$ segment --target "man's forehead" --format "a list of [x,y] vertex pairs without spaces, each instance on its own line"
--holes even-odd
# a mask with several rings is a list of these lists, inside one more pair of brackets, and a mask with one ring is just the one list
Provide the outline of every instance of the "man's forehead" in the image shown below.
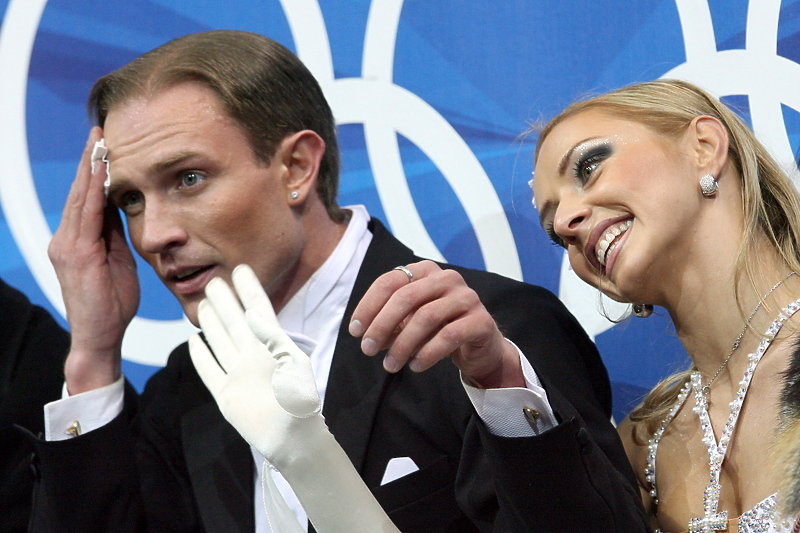
[[156,93],[148,97],[137,97],[117,106],[109,111],[104,126],[104,135],[109,152],[109,157],[113,160],[131,150],[135,151],[147,148],[152,148],[172,140],[183,142],[191,141],[197,142],[211,135],[220,128],[233,123],[218,103],[210,90],[194,84],[190,86],[179,86]]
[[192,117],[200,113],[212,114],[218,117],[233,120],[216,92],[205,84],[194,81],[185,81],[160,88],[151,89],[139,94],[135,94],[113,105],[106,114],[104,128],[108,127],[109,122],[119,121],[120,116],[127,117],[127,122],[138,117],[146,117],[151,120],[155,117],[171,118],[183,116]]

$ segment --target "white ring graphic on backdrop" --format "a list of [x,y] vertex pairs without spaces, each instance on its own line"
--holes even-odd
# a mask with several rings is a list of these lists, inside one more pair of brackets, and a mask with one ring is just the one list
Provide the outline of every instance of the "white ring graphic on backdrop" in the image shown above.
[[414,203],[405,177],[396,136],[403,135],[423,151],[443,175],[461,203],[474,230],[487,269],[517,279],[523,278],[513,235],[502,205],[492,184],[474,153],[451,125],[431,106],[416,95],[392,83],[396,37],[403,0],[372,0],[366,26],[361,78],[335,79],[326,27],[317,0],[281,0],[299,56],[319,81],[339,124],[362,123],[369,157],[378,194],[393,232],[420,255],[440,260],[444,259],[425,228]]
[[707,2],[694,2],[686,0],[677,0],[684,35],[693,38],[685,38],[687,61],[666,73],[663,77],[680,78],[697,84],[718,96],[733,95],[745,95],[749,97],[750,111],[753,128],[760,141],[765,144],[797,184],[798,180],[797,166],[785,127],[781,104],[800,111],[800,65],[777,54],[780,0],[767,0],[751,1],[748,6],[745,49],[717,51],[710,12]]
[[[412,198],[403,170],[396,134],[403,135],[420,148],[440,170],[461,203],[475,232],[487,269],[518,279],[523,277],[511,229],[498,196],[480,163],[463,139],[439,113],[422,99],[392,82],[395,41],[403,0],[376,0],[371,3],[365,38],[362,78],[335,79],[327,31],[317,0],[281,0],[299,56],[319,80],[339,123],[363,123],[367,147],[378,193],[390,225],[398,237],[424,256],[443,259],[424,226]],[[0,31],[0,78],[7,81],[0,93],[0,131],[6,132],[4,142],[0,144],[0,202],[17,245],[35,279],[53,306],[64,316],[65,312],[59,285],[46,251],[52,235],[38,200],[28,154],[25,114],[28,72],[33,45],[46,0],[10,0]],[[163,365],[171,348],[185,340],[194,329],[187,320],[155,320],[136,316],[127,330],[123,345],[123,357],[128,360],[149,365]]]

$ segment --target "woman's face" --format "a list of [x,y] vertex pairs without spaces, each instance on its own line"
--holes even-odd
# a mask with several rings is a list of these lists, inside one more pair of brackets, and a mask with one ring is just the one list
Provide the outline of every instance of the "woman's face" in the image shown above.
[[597,110],[589,110],[570,117],[555,127],[541,145],[536,164],[533,184],[534,200],[542,224],[552,240],[566,248],[572,268],[582,279],[617,300],[660,303],[670,276],[678,271],[691,243],[700,202],[697,171],[692,163],[688,134],[675,140],[659,136],[638,122],[617,118]]

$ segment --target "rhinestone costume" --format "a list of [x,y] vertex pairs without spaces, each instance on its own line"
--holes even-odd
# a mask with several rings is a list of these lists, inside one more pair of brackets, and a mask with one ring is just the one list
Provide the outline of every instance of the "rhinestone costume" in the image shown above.
[[[718,444],[715,439],[708,414],[707,400],[702,391],[702,375],[695,371],[684,385],[671,409],[650,440],[645,470],[645,479],[650,485],[650,493],[654,505],[658,506],[658,495],[656,485],[656,457],[658,445],[667,427],[684,403],[692,390],[694,390],[696,406],[693,410],[699,417],[704,436],[703,441],[709,452],[710,483],[704,492],[704,516],[692,519],[689,525],[689,531],[708,533],[716,531],[728,531],[728,520],[727,511],[717,512],[720,490],[719,477],[723,461],[753,374],[758,363],[785,322],[800,309],[800,298],[784,308],[768,329],[755,352],[748,356],[749,363],[736,396],[730,404],[730,414]],[[777,505],[777,494],[773,494],[757,504],[738,518],[738,531],[750,533],[776,533],[789,531],[795,520],[778,520],[775,512]]]

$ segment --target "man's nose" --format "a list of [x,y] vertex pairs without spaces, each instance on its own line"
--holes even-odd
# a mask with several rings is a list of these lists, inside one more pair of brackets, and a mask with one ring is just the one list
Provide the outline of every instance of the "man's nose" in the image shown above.
[[181,219],[178,213],[167,205],[154,201],[145,207],[140,235],[140,249],[145,253],[155,254],[162,253],[176,246],[185,244],[187,237],[187,232],[181,223]]

